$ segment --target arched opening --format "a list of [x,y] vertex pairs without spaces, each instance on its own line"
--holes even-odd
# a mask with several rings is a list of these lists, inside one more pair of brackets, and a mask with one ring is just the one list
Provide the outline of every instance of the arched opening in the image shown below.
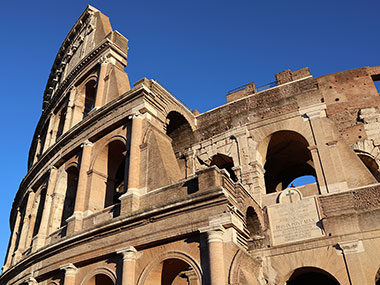
[[328,285],[339,285],[339,283],[332,275],[325,271],[321,269],[313,267],[303,267],[295,270],[289,279],[286,283],[288,285],[302,285],[306,284],[311,285],[321,285],[319,284]]
[[151,284],[174,285],[196,285],[200,284],[198,277],[194,269],[186,262],[180,259],[176,258],[170,258],[163,261],[152,270],[147,278],[144,283],[146,285]]
[[38,159],[43,154],[45,146],[48,131],[48,127],[50,123],[50,118],[45,124],[45,125],[42,130],[39,137],[39,148],[37,156]]
[[253,207],[248,207],[246,214],[246,222],[247,228],[249,232],[250,238],[248,242],[249,247],[252,248],[260,248],[264,246],[264,238],[262,228],[257,214]]
[[265,172],[264,176],[265,182],[266,192],[269,193],[280,191],[287,188],[290,183],[295,179],[302,176],[309,175],[316,178],[316,174],[310,150],[308,148],[308,143],[304,137],[293,131],[280,131],[272,134],[269,138],[266,151],[264,168]]
[[310,184],[312,183],[316,183],[316,178],[314,176],[310,175],[305,175],[296,178],[290,182],[286,188],[293,187],[298,187],[304,185]]
[[42,216],[45,204],[46,194],[46,192],[47,190],[45,186],[41,189],[40,193],[39,202],[37,211],[36,218],[33,231],[32,237],[36,236],[38,233],[40,228]]
[[211,166],[215,165],[216,166],[220,169],[225,169],[229,174],[231,179],[236,182],[238,181],[237,177],[234,171],[233,172],[234,163],[232,158],[226,155],[219,153],[212,157],[210,165]]
[[112,279],[108,276],[104,274],[98,274],[89,279],[89,281],[85,284],[88,285],[114,285],[114,283]]
[[66,121],[67,109],[67,100],[65,100],[62,104],[60,111],[58,113],[58,123],[56,137],[56,142],[62,134],[63,134],[65,122]]
[[175,111],[171,111],[167,116],[167,124],[166,133],[172,140],[172,146],[175,153],[179,152],[190,146],[195,140],[193,132],[189,123],[184,116],[179,113]]
[[380,181],[380,174],[379,167],[376,161],[373,156],[365,152],[361,151],[355,151],[363,163],[371,173],[376,179],[379,183]]
[[96,80],[91,80],[85,84],[85,98],[83,114],[83,118],[85,118],[88,114],[95,106],[96,94],[96,90],[97,84]]
[[77,188],[79,175],[79,171],[77,167],[73,166],[66,170],[67,176],[67,182],[65,196],[61,220],[61,227],[67,224],[66,220],[73,215],[74,211]]
[[375,285],[380,285],[380,269],[379,269],[376,274],[375,279]]
[[26,214],[26,210],[27,199],[29,199],[31,198],[29,196],[28,198],[23,200],[22,204],[21,204],[19,213],[20,217],[19,220],[18,229],[14,228],[14,231],[16,231],[16,238],[14,250],[15,251],[18,249],[23,226],[23,222]]
[[106,186],[105,205],[103,206],[107,207],[117,203],[120,203],[119,198],[125,191],[124,190],[125,185],[124,181],[125,177],[125,160],[126,148],[124,143],[118,140],[112,142],[108,145],[107,180]]

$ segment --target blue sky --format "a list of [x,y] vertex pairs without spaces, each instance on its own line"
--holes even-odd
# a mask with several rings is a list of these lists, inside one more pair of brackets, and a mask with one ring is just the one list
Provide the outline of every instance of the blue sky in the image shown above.
[[327,1],[323,0],[315,1],[206,1],[91,1],[4,1],[0,21],[2,32],[0,49],[1,59],[1,94],[2,110],[0,120],[2,136],[0,148],[2,161],[0,171],[2,198],[0,202],[0,231],[0,263],[3,261],[9,238],[9,214],[13,199],[20,183],[26,172],[27,157],[33,133],[41,113],[42,97],[51,67],[60,46],[72,26],[89,3],[110,17],[112,26],[129,39],[129,55],[127,69],[132,84],[144,76],[159,81],[191,108],[203,112],[225,103],[225,95],[231,89],[252,81],[258,86],[274,81],[274,74],[288,68],[294,70],[308,66],[315,77],[330,73],[359,67],[380,65],[380,44],[378,14],[380,7],[380,1]]

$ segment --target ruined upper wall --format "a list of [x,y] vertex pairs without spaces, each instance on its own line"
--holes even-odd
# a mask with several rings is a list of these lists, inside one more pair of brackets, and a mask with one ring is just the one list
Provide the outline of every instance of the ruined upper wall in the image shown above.
[[296,111],[301,107],[321,103],[321,96],[318,92],[318,85],[315,79],[310,76],[303,79],[287,84],[280,85],[260,92],[245,96],[222,106],[204,113],[197,116],[198,124],[198,132],[202,140],[221,133],[236,127],[269,119],[291,112]]
[[380,73],[380,66],[375,67],[366,67],[334,73],[322,76],[316,79],[323,99],[326,104],[327,108],[326,112],[328,117],[333,120],[342,136],[349,144],[353,144],[359,141],[364,141],[367,137],[365,130],[366,119],[368,120],[361,110],[366,110],[370,108],[375,108],[372,115],[379,111],[378,108],[380,105],[380,96],[374,84],[374,80],[376,80]]

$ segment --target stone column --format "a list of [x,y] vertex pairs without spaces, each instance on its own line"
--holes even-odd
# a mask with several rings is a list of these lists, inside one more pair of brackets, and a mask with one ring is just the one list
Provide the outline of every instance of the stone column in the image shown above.
[[345,266],[347,274],[347,279],[349,280],[349,284],[363,284],[363,280],[367,279],[366,278],[365,269],[365,262],[361,262],[360,255],[361,257],[361,253],[365,251],[363,243],[359,240],[360,241],[351,241],[339,242],[335,247],[339,250],[337,253],[342,255],[343,262]]
[[142,132],[142,118],[138,115],[132,115],[130,117],[132,121],[132,127],[130,139],[129,160],[130,161],[128,177],[128,191],[138,190],[139,186],[140,164],[140,147]]
[[74,209],[74,214],[67,219],[68,224],[67,229],[67,234],[80,230],[82,227],[82,223],[84,212],[86,209],[87,189],[88,179],[88,175],[87,173],[89,169],[93,144],[88,141],[82,144],[82,153],[79,174],[77,189],[75,204]]
[[107,72],[108,67],[112,60],[111,58],[106,58],[108,57],[104,56],[99,60],[100,66],[99,75],[97,85],[95,103],[95,107],[99,107],[105,104],[106,103],[105,92],[104,93],[105,87],[105,79]]
[[33,250],[40,248],[45,245],[45,241],[48,234],[49,220],[52,204],[52,197],[54,190],[56,182],[57,176],[57,168],[53,166],[52,166],[50,170],[49,178],[46,192],[44,208],[42,214],[39,232],[38,233],[36,237],[35,241],[33,241]]
[[50,115],[49,125],[47,130],[47,134],[45,140],[44,148],[42,153],[46,151],[55,141],[55,136],[56,132],[54,130],[55,123],[56,117],[52,112]]
[[41,147],[41,137],[42,136],[38,135],[37,143],[35,153],[34,152],[33,164],[34,164],[38,161]]
[[37,197],[35,195],[35,200],[33,204],[29,218],[28,235],[27,233],[25,248],[28,248],[32,246],[32,242],[35,225],[38,212],[39,205],[41,201],[41,196],[43,189],[41,188],[45,186],[41,186],[40,189],[39,193]]
[[73,86],[70,90],[69,98],[68,99],[66,116],[63,131],[63,133],[67,132],[71,127],[72,118],[74,105],[75,96],[76,92],[76,88]]
[[128,187],[126,193],[120,197],[121,203],[121,213],[122,215],[135,210],[139,209],[139,199],[140,195],[139,190],[140,160],[140,147],[142,132],[142,119],[137,115],[131,115],[130,118],[132,120],[132,124],[129,137],[130,141],[129,148],[129,170],[127,180],[128,178]]
[[75,280],[76,274],[78,269],[71,263],[67,264],[66,264],[60,267],[60,269],[65,271],[64,281],[64,285],[73,285],[75,284]]
[[24,219],[20,238],[19,243],[19,249],[18,249],[21,253],[26,247],[26,242],[28,233],[30,218],[32,207],[34,200],[35,194],[32,189],[29,189],[28,199],[27,201]]
[[224,228],[221,226],[219,227],[212,227],[206,228],[200,232],[206,231],[207,235],[208,246],[209,252],[209,258],[210,280],[210,285],[222,285],[227,284],[226,281],[225,271],[224,264],[223,241]]
[[16,218],[12,233],[11,240],[9,247],[8,253],[6,258],[5,263],[2,269],[3,272],[7,270],[9,267],[11,263],[12,257],[14,251],[17,238],[18,232],[21,216],[20,210],[18,207],[16,214]]
[[136,276],[135,275],[135,271],[137,255],[137,250],[132,246],[128,246],[128,247],[121,249],[120,248],[117,252],[118,254],[122,254],[123,258],[122,282],[121,284],[126,285],[135,285]]

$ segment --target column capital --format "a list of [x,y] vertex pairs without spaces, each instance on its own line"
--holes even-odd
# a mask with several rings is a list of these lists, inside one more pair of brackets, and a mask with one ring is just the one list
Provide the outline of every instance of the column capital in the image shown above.
[[207,226],[199,229],[200,233],[207,233],[209,243],[214,242],[223,242],[224,240],[224,234],[225,230],[223,226],[219,225],[220,226],[216,226],[212,225],[213,226]]
[[27,280],[27,284],[30,285],[37,285],[38,284],[37,280],[33,277],[29,277]]
[[65,271],[65,276],[75,276],[76,273],[78,269],[71,263],[67,263],[69,264],[62,265],[60,268],[60,269]]
[[93,146],[93,142],[92,144],[89,140],[84,141],[81,145],[81,149],[82,148],[86,146],[90,146],[89,147]]
[[135,260],[139,257],[138,255],[138,251],[132,246],[127,246],[127,247],[119,249],[115,252],[118,254],[121,254],[123,256],[123,260],[126,261],[131,260]]
[[53,165],[52,164],[49,168],[49,170],[50,172],[58,170],[57,169],[57,167]]

